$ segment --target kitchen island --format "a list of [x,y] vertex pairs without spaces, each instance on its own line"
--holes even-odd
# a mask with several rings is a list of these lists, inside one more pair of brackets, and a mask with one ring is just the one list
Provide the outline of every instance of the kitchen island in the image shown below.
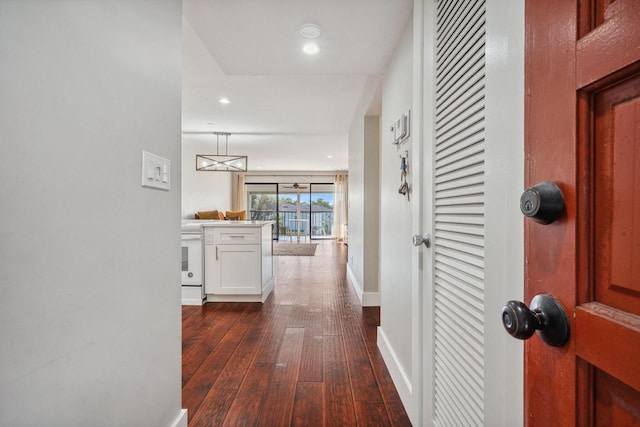
[[207,302],[264,302],[272,291],[274,287],[273,256],[273,221],[221,221],[213,220],[202,224],[204,244],[204,288]]

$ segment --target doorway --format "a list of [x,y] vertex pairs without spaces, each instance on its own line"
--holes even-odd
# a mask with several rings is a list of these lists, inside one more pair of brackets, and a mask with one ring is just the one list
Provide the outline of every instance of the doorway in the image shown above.
[[321,239],[331,239],[334,213],[334,183],[294,183],[292,184],[279,184],[278,203],[279,220],[281,232],[280,239],[294,240]]
[[273,236],[273,240],[292,241],[332,239],[334,209],[334,183],[246,183],[245,187],[250,220],[267,220],[276,222]]

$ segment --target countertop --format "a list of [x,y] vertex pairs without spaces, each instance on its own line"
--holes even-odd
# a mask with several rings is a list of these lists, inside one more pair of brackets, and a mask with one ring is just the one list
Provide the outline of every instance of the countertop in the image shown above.
[[182,220],[182,229],[183,233],[189,231],[193,232],[205,227],[254,227],[275,224],[275,221],[241,220],[192,220],[188,219],[186,220]]

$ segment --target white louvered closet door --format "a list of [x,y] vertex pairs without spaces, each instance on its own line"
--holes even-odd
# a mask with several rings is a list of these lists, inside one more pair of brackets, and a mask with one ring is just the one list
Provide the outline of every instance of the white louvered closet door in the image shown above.
[[484,232],[484,180],[485,48],[485,0],[442,0],[436,2],[436,70],[434,196],[434,311],[434,421],[437,426],[480,426],[484,424]]

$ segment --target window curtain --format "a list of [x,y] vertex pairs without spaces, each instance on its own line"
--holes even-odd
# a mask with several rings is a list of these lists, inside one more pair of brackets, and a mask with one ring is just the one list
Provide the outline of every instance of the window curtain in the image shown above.
[[334,176],[334,201],[333,214],[332,237],[339,240],[344,240],[348,218],[347,217],[348,184],[348,183],[346,174],[339,174]]
[[[245,201],[246,197],[245,186],[245,174],[237,174],[236,185],[234,189],[234,210],[236,211],[245,210]],[[246,217],[249,218],[249,216]]]

